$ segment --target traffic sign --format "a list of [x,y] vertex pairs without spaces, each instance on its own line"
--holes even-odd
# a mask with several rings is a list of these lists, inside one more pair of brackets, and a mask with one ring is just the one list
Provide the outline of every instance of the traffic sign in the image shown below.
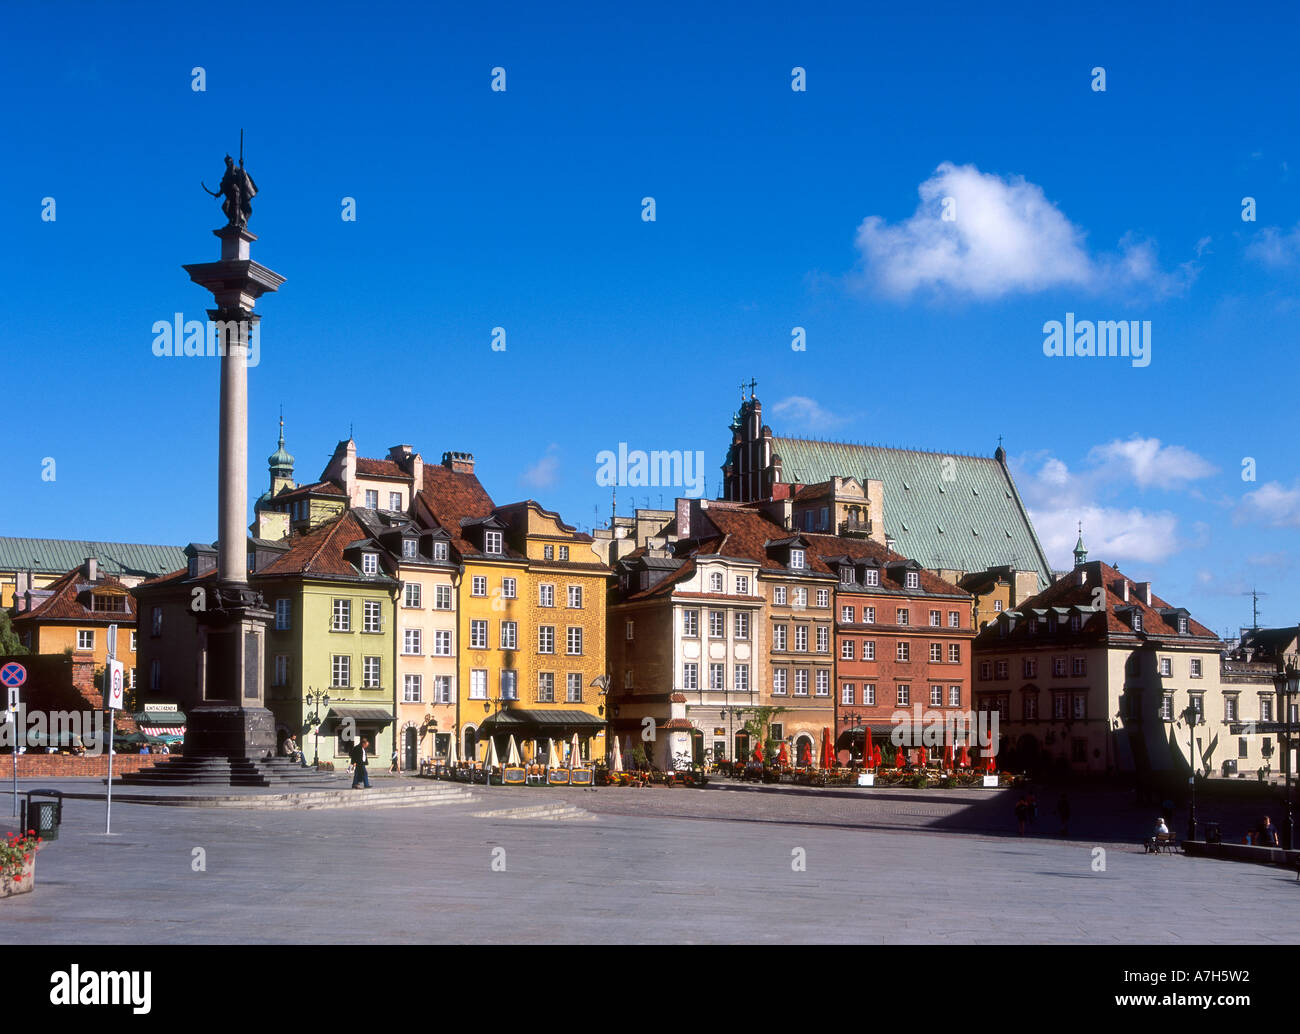
[[114,660],[108,660],[106,666],[105,709],[121,709],[124,705],[124,663]]
[[26,681],[27,671],[22,664],[15,662],[9,662],[0,668],[0,684],[10,687],[19,687]]
[[7,713],[17,713],[20,705],[19,689],[15,685],[8,688],[8,702]]

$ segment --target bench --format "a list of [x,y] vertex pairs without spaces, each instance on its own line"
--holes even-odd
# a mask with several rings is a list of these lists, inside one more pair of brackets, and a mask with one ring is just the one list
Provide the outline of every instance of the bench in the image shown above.
[[1144,844],[1145,851],[1150,854],[1169,853],[1180,853],[1180,848],[1173,833],[1166,834],[1153,834]]

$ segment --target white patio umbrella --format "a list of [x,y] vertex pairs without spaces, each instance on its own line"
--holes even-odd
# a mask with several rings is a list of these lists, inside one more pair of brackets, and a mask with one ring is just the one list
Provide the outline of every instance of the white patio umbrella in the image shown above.
[[489,770],[499,765],[499,758],[495,746],[495,741],[493,737],[489,736],[486,741],[485,763]]
[[454,734],[449,737],[447,753],[445,763],[448,766],[455,766],[458,762],[456,742],[456,737]]
[[623,772],[623,767],[622,755],[619,742],[617,737],[613,737],[613,748],[610,763],[610,772]]
[[581,755],[578,734],[575,732],[572,737],[569,760],[569,764],[571,768],[581,764]]
[[510,737],[506,764],[513,766],[517,766],[521,764],[521,759],[515,738],[512,733]]

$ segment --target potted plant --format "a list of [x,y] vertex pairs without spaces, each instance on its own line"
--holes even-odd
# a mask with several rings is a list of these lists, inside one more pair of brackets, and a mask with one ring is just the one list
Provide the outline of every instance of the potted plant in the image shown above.
[[34,875],[36,855],[43,839],[36,836],[33,829],[24,834],[10,833],[0,843],[0,898],[28,892],[34,888]]

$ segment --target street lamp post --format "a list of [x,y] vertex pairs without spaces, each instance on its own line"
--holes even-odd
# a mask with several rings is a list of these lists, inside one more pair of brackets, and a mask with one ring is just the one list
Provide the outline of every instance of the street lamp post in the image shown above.
[[1191,791],[1188,832],[1187,840],[1196,840],[1196,770],[1195,729],[1199,713],[1193,702],[1182,712],[1182,717],[1188,722],[1189,734],[1189,761],[1191,768],[1191,775],[1190,779]]
[[308,704],[312,709],[312,713],[306,717],[308,724],[315,726],[315,752],[313,767],[319,770],[319,739],[320,729],[323,719],[322,712],[329,707],[330,697],[326,691],[312,691],[310,688],[305,697]]
[[[846,725],[846,731],[851,731],[854,726],[859,719],[863,720],[864,728],[863,767],[868,767],[867,756],[867,731],[865,725],[865,715],[850,710],[842,713],[842,717]],[[851,751],[851,740],[850,742],[850,753]]]
[[[484,701],[483,705],[485,713],[491,713],[492,718],[499,716],[502,702],[510,699],[499,695]],[[491,771],[489,763],[491,752],[491,743],[495,736],[495,721],[494,730],[489,735],[489,747],[485,748],[483,766],[485,778],[485,787],[490,789],[491,777]]]
[[1291,784],[1292,776],[1292,699],[1300,689],[1300,668],[1292,661],[1281,661],[1274,679],[1281,697],[1281,706],[1284,710],[1283,729],[1283,761],[1284,783],[1283,818],[1283,847],[1287,850],[1292,850],[1294,841],[1294,827]]

